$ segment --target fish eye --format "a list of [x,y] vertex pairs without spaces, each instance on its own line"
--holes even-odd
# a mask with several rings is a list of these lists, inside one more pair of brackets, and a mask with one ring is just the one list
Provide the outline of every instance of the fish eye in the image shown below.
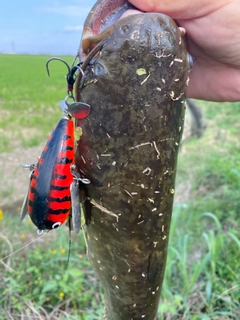
[[60,225],[61,227],[61,222],[57,222],[52,225],[52,229],[55,229],[59,227]]
[[97,76],[103,74],[107,73],[106,72],[106,71],[103,65],[99,63],[95,63],[92,68],[92,70],[93,74]]

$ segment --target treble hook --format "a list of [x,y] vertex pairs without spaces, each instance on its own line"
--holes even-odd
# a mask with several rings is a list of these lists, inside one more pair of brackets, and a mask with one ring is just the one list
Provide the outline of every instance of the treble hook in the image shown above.
[[80,63],[75,66],[74,67],[74,63],[76,59],[76,56],[75,59],[74,58],[71,68],[69,65],[66,61],[58,57],[53,57],[49,59],[48,59],[46,63],[46,67],[48,75],[49,76],[50,76],[49,65],[48,67],[49,63],[53,60],[56,60],[61,62],[65,64],[67,66],[68,72],[66,76],[68,86],[68,90],[67,91],[69,95],[72,95],[73,87],[76,79],[75,74],[77,70],[80,70],[81,73],[82,71],[80,67]]
[[48,66],[50,62],[54,60],[59,61],[60,61],[66,65],[68,69],[68,75],[71,71],[71,69],[68,63],[64,60],[58,57],[53,57],[49,59],[48,59],[46,63],[46,69],[49,77],[50,75],[49,67]]

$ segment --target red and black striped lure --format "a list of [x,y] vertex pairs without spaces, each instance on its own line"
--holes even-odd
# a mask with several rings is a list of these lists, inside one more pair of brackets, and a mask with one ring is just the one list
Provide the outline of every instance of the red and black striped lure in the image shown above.
[[36,167],[31,176],[30,186],[28,194],[28,212],[34,224],[41,230],[50,229],[58,227],[64,223],[69,215],[71,206],[70,186],[73,181],[73,176],[71,172],[71,166],[74,160],[74,141],[73,137],[74,131],[73,121],[68,118],[68,116],[64,116],[58,123],[48,141],[44,149]]
[[[32,221],[38,228],[38,233],[41,233],[45,230],[50,230],[59,227],[66,221],[69,216],[72,207],[72,213],[73,227],[76,232],[79,232],[81,221],[81,217],[79,195],[79,182],[87,184],[91,182],[87,179],[82,179],[79,174],[75,171],[74,158],[74,124],[69,114],[61,118],[50,136],[36,165],[27,165],[24,167],[30,167],[31,172],[29,189],[24,201],[21,212],[21,219],[23,219],[27,211]],[[86,109],[83,113],[86,114]]]
[[[59,58],[51,58],[46,62],[46,67],[49,75],[48,63],[53,60],[58,60],[64,63],[68,69],[67,79],[68,85],[68,95],[64,100],[59,103],[65,114],[59,121],[48,140],[40,157],[37,164],[23,166],[30,168],[30,182],[29,189],[25,197],[20,215],[22,220],[28,212],[32,221],[38,228],[38,233],[41,234],[46,230],[50,230],[60,226],[68,219],[71,210],[72,216],[73,228],[78,234],[81,224],[81,216],[79,194],[79,181],[87,185],[91,182],[87,179],[82,179],[80,175],[75,171],[74,158],[74,124],[70,116],[80,119],[86,118],[90,112],[90,106],[84,103],[75,101],[72,95],[73,85],[75,81],[75,72],[82,69],[78,66],[73,66],[70,68],[66,62]],[[72,103],[68,103],[68,99],[73,99]]]

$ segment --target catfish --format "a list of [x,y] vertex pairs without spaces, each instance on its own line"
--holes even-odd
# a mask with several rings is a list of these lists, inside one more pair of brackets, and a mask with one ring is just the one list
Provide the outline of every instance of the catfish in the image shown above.
[[79,173],[90,180],[91,184],[84,186],[86,197],[83,206],[86,222],[87,241],[89,258],[104,288],[106,304],[106,317],[110,320],[123,320],[156,319],[166,261],[170,226],[174,195],[178,152],[184,125],[185,99],[185,89],[188,82],[192,61],[187,51],[184,39],[185,30],[178,27],[170,17],[162,14],[140,12],[125,1],[110,1],[103,0],[96,3],[85,21],[79,53],[79,60],[85,69],[78,76],[75,95],[79,101],[89,104],[92,110],[86,119],[77,120],[76,126],[81,128],[82,135],[77,147],[75,159]]

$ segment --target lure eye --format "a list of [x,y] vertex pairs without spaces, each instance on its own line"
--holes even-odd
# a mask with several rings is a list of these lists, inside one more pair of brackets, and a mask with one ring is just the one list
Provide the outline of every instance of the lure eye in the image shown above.
[[61,227],[61,222],[57,222],[52,225],[52,229],[55,229],[59,227],[60,225]]

